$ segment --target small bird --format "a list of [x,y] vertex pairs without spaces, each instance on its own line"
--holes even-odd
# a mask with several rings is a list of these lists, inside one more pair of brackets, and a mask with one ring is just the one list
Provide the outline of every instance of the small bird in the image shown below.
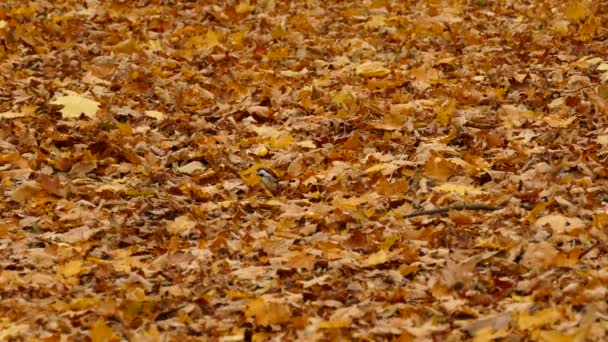
[[279,185],[278,182],[276,175],[270,170],[265,168],[261,168],[256,171],[256,174],[260,177],[260,181],[264,186],[267,189],[274,194],[277,190]]

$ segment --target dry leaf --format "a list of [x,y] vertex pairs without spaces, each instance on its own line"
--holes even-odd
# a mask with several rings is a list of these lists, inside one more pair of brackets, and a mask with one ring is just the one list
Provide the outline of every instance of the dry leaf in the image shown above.
[[381,62],[367,62],[360,65],[356,67],[356,74],[361,76],[372,77],[384,76],[390,73],[389,69],[385,68]]
[[269,302],[260,297],[261,298],[254,299],[248,302],[245,312],[245,316],[254,318],[255,323],[263,326],[267,326],[277,324],[281,324],[289,322],[291,318],[291,311],[287,305],[275,302]]
[[53,104],[62,105],[63,107],[60,111],[62,114],[63,118],[69,119],[72,118],[79,118],[82,114],[90,118],[94,118],[100,104],[97,102],[84,97],[81,95],[70,91],[66,91],[67,95],[57,97],[49,103]]
[[112,328],[108,326],[103,318],[99,318],[96,322],[91,329],[90,333],[90,337],[92,342],[109,342],[114,340],[115,338]]
[[167,223],[167,231],[171,234],[177,235],[180,234],[186,234],[190,231],[196,226],[196,222],[190,219],[187,215],[177,217],[174,221]]

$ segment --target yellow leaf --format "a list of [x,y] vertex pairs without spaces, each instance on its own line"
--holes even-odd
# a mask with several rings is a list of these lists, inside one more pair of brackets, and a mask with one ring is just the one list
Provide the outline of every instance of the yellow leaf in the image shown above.
[[498,112],[503,121],[504,126],[509,128],[514,127],[519,127],[523,125],[526,121],[535,119],[539,115],[534,112],[530,110],[516,106],[512,105],[502,105]]
[[103,318],[99,318],[90,331],[90,337],[92,342],[108,342],[115,338],[114,336],[112,328],[108,326]]
[[255,133],[261,137],[267,138],[274,137],[278,136],[280,133],[280,131],[273,127],[269,126],[252,126],[252,128],[251,128]]
[[255,9],[255,6],[251,5],[249,1],[248,0],[244,0],[240,2],[239,3],[235,8],[236,13],[241,14],[249,13]]
[[530,330],[553,324],[557,322],[562,318],[562,314],[555,308],[548,308],[531,314],[527,311],[519,313],[517,320],[518,326],[523,330]]
[[369,267],[385,263],[388,259],[388,252],[386,249],[382,249],[377,252],[372,254],[366,259],[362,262],[365,267]]
[[375,15],[371,16],[367,23],[365,25],[366,28],[370,29],[374,29],[379,28],[386,25],[386,16]]
[[7,112],[0,113],[0,119],[13,119],[18,118],[25,117],[28,115],[22,112],[5,111]]
[[396,234],[392,234],[385,238],[385,240],[379,245],[380,249],[388,251],[398,240],[399,242],[399,236]]
[[602,26],[602,21],[600,18],[590,15],[581,26],[579,30],[579,35],[582,41],[588,41]]
[[[600,85],[598,89],[598,93],[599,97],[605,101],[608,100],[608,85]],[[598,66],[598,69],[602,68],[606,70],[601,70],[603,71],[608,71],[608,63],[602,63],[602,64]],[[607,74],[608,74],[608,73],[604,73]]]
[[476,332],[473,342],[492,342],[500,338],[506,337],[510,335],[508,331],[503,329],[499,330],[495,330],[491,327],[485,327]]
[[60,111],[63,117],[67,119],[70,118],[78,118],[82,114],[88,117],[93,118],[98,110],[100,104],[93,100],[88,99],[76,93],[70,91],[66,91],[67,95],[61,96],[50,102],[52,104],[63,105],[63,107]]
[[258,163],[253,165],[249,168],[240,172],[239,171],[239,175],[245,184],[252,186],[259,184],[259,176],[256,175],[257,170],[261,168],[268,168],[265,164],[261,163]]
[[392,163],[381,163],[383,164],[379,164],[372,166],[365,170],[365,173],[370,174],[372,173],[383,172],[383,174],[389,174],[393,172],[400,167],[399,166],[399,165]]
[[290,321],[291,317],[291,312],[288,306],[284,304],[273,302],[268,302],[261,298],[250,300],[245,311],[245,316],[254,318],[256,323],[265,326],[276,324],[286,323]]
[[35,105],[30,104],[26,104],[21,107],[21,112],[27,115],[34,115],[36,111],[39,107]]
[[384,76],[390,73],[389,69],[385,68],[381,62],[368,62],[358,65],[356,69],[356,74],[362,76],[369,77]]
[[454,193],[461,195],[471,194],[473,195],[480,194],[484,192],[472,186],[468,185],[453,183],[444,183],[443,185],[437,186],[432,189],[435,191],[442,191]]
[[297,142],[296,144],[301,147],[304,148],[313,149],[317,147],[313,141],[311,140],[304,140],[306,141]]
[[287,134],[281,134],[279,137],[275,137],[271,138],[269,143],[270,147],[280,149],[284,149],[290,146],[294,139],[291,135]]
[[561,36],[566,36],[569,32],[569,28],[570,22],[566,20],[562,19],[557,19],[551,22],[551,29],[557,34]]
[[586,17],[588,10],[584,1],[575,0],[570,2],[568,6],[565,8],[564,13],[565,16],[572,21],[576,22],[580,21]]
[[336,105],[349,107],[355,104],[356,102],[356,98],[350,93],[344,92],[342,93],[337,94],[332,98],[332,102],[336,104]]
[[[536,335],[538,341],[545,342],[573,342],[577,341],[577,336],[563,333],[558,331],[538,331]],[[584,338],[580,340],[584,342]]]
[[554,202],[553,198],[548,201],[543,203],[538,204],[531,210],[526,219],[530,223],[534,223],[537,219],[538,215],[553,203]]
[[351,210],[356,210],[358,206],[369,201],[366,199],[362,197],[353,196],[346,199],[344,198],[340,198],[335,200],[335,205],[339,208],[346,211]]
[[77,298],[73,300],[69,303],[69,308],[73,310],[82,310],[93,307],[99,307],[101,304],[97,298],[89,297],[86,297],[82,298]]
[[264,145],[258,145],[253,151],[254,154],[261,157],[268,155],[269,151],[267,147]]
[[75,259],[66,263],[62,266],[60,268],[61,273],[66,277],[70,277],[78,275],[81,271],[82,270],[83,262],[81,259]]
[[165,118],[165,114],[164,114],[161,112],[153,110],[146,110],[148,111],[144,111],[145,116],[147,116],[153,118],[157,120],[162,120]]
[[441,106],[436,110],[437,112],[437,118],[440,124],[447,125],[450,123],[451,119],[452,118],[456,108],[456,102],[454,99],[450,99],[441,104]]
[[219,42],[221,38],[221,34],[218,33],[210,29],[211,30],[208,30],[205,36],[204,42],[205,46],[209,48],[219,45]]
[[405,277],[418,271],[419,269],[420,271],[420,266],[416,265],[407,265],[403,264],[399,267],[399,271],[401,275]]
[[344,319],[342,320],[335,320],[325,321],[318,324],[318,328],[323,329],[335,329],[348,327],[351,325],[352,321],[349,319]]
[[271,32],[271,35],[273,39],[279,39],[284,37],[287,36],[287,33],[281,25],[277,25]]
[[288,47],[281,47],[283,48],[279,48],[269,51],[266,56],[271,60],[274,61],[284,59],[290,56],[290,48]]
[[495,89],[495,92],[494,92],[497,99],[501,101],[503,100],[508,90],[506,87],[501,87],[503,88],[499,88]]
[[479,248],[498,249],[506,249],[506,246],[503,246],[498,239],[494,236],[487,238],[477,237],[475,244],[475,247]]
[[231,300],[239,299],[243,299],[251,297],[251,295],[250,294],[246,292],[242,292],[229,290],[225,290],[225,295]]
[[128,123],[122,123],[118,122],[117,124],[116,122],[116,126],[119,130],[123,136],[127,136],[128,137],[133,135],[133,130],[130,124]]
[[245,33],[241,31],[238,31],[229,35],[229,40],[233,47],[242,48],[243,46],[243,41],[245,37]]
[[543,121],[549,124],[550,127],[555,128],[566,128],[572,124],[576,119],[576,116],[574,115],[568,118],[562,118],[558,115],[557,114],[553,114],[547,116],[543,118]]

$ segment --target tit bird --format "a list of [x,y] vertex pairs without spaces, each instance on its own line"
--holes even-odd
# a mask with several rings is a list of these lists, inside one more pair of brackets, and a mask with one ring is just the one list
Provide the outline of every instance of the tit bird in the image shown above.
[[265,168],[261,168],[256,171],[256,174],[260,177],[260,181],[264,186],[267,189],[273,193],[277,191],[279,185],[278,182],[276,175],[270,170]]

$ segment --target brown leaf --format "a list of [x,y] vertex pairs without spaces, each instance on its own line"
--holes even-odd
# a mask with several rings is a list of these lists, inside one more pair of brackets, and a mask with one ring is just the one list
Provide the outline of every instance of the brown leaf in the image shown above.
[[53,176],[42,174],[38,177],[38,181],[44,190],[53,195],[60,197],[65,197],[66,193],[66,189],[62,186],[61,182],[57,176]]

